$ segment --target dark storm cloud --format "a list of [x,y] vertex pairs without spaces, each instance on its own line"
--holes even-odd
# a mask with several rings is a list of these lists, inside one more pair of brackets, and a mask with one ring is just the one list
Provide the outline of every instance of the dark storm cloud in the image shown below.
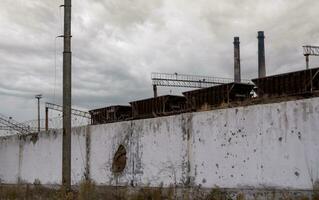
[[[315,23],[319,16],[317,10],[319,2],[314,0],[272,0],[268,1],[252,0],[234,0],[222,1],[200,0],[196,1],[186,0],[80,0],[73,2],[72,34],[73,66],[73,104],[79,108],[94,108],[111,104],[126,104],[131,100],[152,96],[150,73],[155,71],[185,73],[214,76],[233,77],[233,36],[240,36],[241,43],[242,75],[245,79],[257,76],[257,42],[256,35],[258,30],[264,30],[266,35],[266,62],[268,74],[272,74],[304,68],[304,63],[301,46],[305,44],[318,44],[319,28]],[[58,7],[64,1],[20,0],[2,0],[0,7],[0,96],[1,100],[0,111],[17,117],[24,120],[35,118],[34,94],[43,93],[47,101],[61,103],[62,51],[62,40],[56,37],[62,33],[62,10]],[[160,89],[159,93],[168,92],[170,89]],[[313,67],[319,60],[311,59]],[[181,90],[171,89],[175,92]]]

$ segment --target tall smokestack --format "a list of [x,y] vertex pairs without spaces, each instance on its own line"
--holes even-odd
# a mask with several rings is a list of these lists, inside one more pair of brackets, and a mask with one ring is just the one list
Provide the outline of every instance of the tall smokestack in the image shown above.
[[234,82],[241,82],[241,78],[240,61],[240,44],[239,37],[234,37],[234,43],[233,41],[234,47]]
[[265,52],[264,37],[265,39],[264,33],[263,31],[259,31],[258,34],[258,65],[258,77],[261,78],[266,76],[265,61]]

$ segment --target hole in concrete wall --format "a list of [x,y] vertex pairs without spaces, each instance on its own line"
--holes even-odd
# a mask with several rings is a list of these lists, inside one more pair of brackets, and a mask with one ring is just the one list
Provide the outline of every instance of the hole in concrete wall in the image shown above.
[[126,162],[126,150],[124,146],[122,145],[120,145],[113,158],[112,169],[113,173],[119,173],[123,172],[124,168],[125,170]]

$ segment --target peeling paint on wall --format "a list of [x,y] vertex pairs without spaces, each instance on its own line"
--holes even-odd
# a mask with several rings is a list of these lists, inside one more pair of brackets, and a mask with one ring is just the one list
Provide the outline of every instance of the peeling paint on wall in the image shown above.
[[[121,122],[116,123],[83,127],[73,129],[72,136],[72,183],[77,184],[84,179],[93,179],[98,185],[119,186],[150,187],[196,187],[211,188],[217,186],[223,188],[278,188],[311,190],[315,182],[319,180],[319,146],[319,98],[313,98],[294,101],[215,110],[203,112],[188,113],[172,116]],[[59,184],[61,180],[61,143],[62,139],[60,131],[52,131],[20,138],[16,136],[0,138],[0,178],[3,183],[33,182],[38,179],[42,184]],[[115,174],[112,170],[113,159],[121,144],[126,150],[126,162],[123,171]]]

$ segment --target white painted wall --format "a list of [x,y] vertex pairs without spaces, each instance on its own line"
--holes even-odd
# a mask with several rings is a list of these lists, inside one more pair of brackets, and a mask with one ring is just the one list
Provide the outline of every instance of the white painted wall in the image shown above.
[[6,138],[0,138],[0,177],[1,183],[5,183],[12,184],[17,182],[18,181],[19,167],[19,140],[15,137],[8,137]]
[[[91,139],[90,148],[90,176],[97,184],[118,185],[118,184],[122,185],[129,184],[131,177],[132,163],[130,147],[130,142],[129,140],[131,132],[130,129],[130,122],[124,122],[120,123],[116,123],[108,124],[107,126],[103,125],[90,126],[90,141]],[[125,170],[124,176],[116,177],[111,173],[113,156],[117,150],[117,149],[120,144],[124,145],[126,147],[128,160],[127,162],[128,166]]]
[[159,185],[167,186],[180,184],[186,182],[187,170],[187,145],[185,141],[186,137],[182,131],[183,115],[178,116],[164,117],[160,118],[141,120],[135,121],[132,127],[133,129],[133,134],[137,140],[135,150],[136,154],[135,157],[136,163],[135,168],[136,176],[134,181],[137,185],[146,186],[161,186]]
[[194,115],[193,122],[194,159],[196,175],[196,183],[208,187],[215,185],[234,188],[247,186],[270,187],[279,187],[305,189],[309,189],[313,187],[314,181],[318,180],[319,170],[319,122],[319,103],[318,98],[306,100],[286,102],[282,103],[252,106],[221,110],[213,112],[205,112]]
[[[62,136],[61,131],[51,131],[48,133],[42,133],[38,135],[38,139],[36,141],[32,141],[31,136],[19,138],[18,136],[0,137],[0,178],[2,182],[11,184],[20,182],[25,183],[34,183],[35,181],[39,181],[43,184],[57,184],[61,183],[61,179],[62,173],[61,169],[62,163]],[[77,128],[73,130],[72,151],[72,183],[75,184],[82,180],[85,170],[85,141],[86,127],[81,128]]]
[[[89,166],[90,176],[97,184],[106,185],[163,186],[167,187],[171,185],[200,185],[204,187],[213,187],[217,186],[226,188],[261,187],[303,189],[312,189],[314,181],[319,180],[319,114],[319,98],[278,103],[217,110],[150,119],[138,120],[78,128],[73,130],[72,151],[72,172],[73,184],[79,183],[84,176],[86,164],[86,153],[89,152]],[[41,133],[37,142],[18,140],[16,136],[0,138],[0,179],[6,183],[16,183],[19,176],[22,181],[33,183],[36,178],[46,184],[56,184],[61,182],[61,133]],[[125,145],[127,152],[127,166],[121,175],[115,176],[111,171],[113,157],[120,144]]]

